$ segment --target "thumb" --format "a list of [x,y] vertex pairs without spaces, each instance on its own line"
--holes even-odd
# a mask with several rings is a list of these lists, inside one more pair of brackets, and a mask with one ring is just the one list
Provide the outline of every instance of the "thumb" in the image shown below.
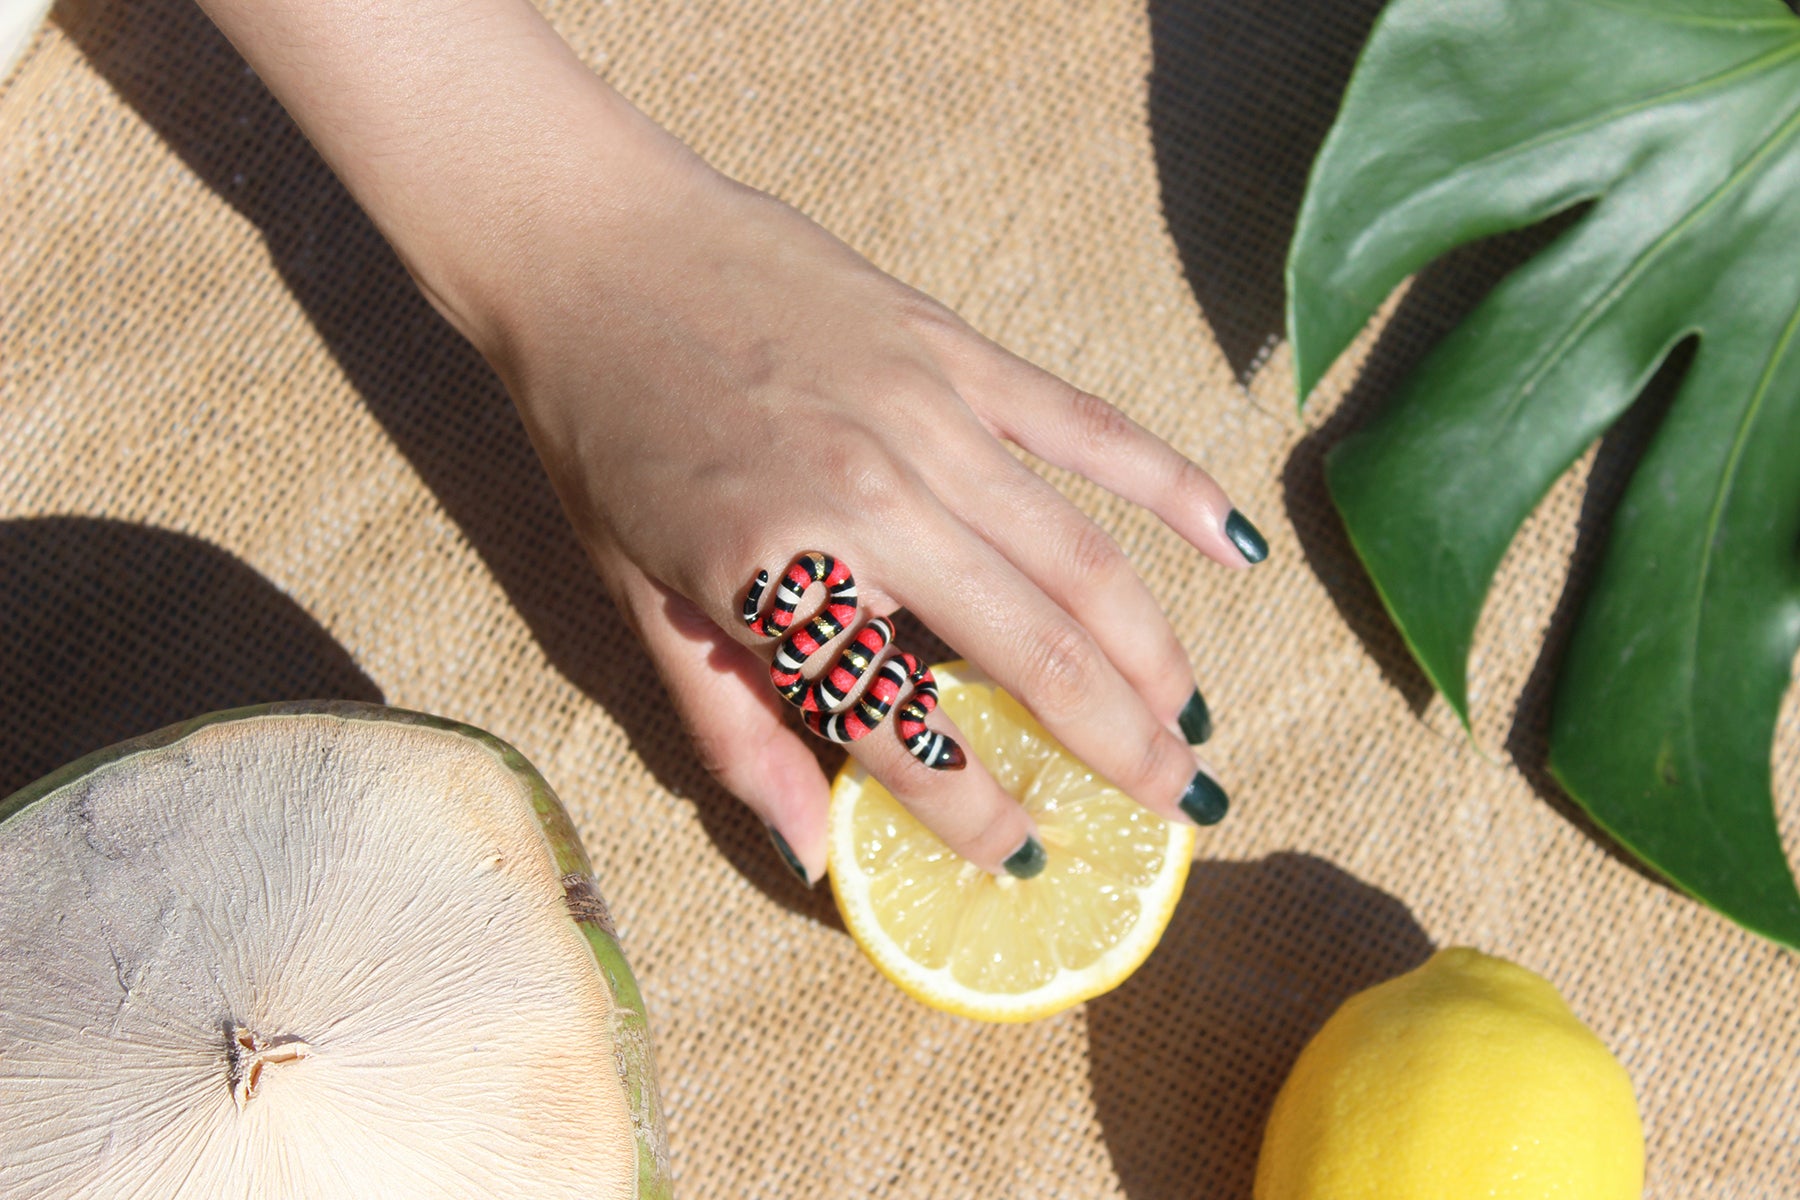
[[693,602],[635,570],[625,588],[637,629],[706,770],[765,821],[777,852],[790,870],[812,887],[825,873],[829,786],[813,751],[786,719],[786,707],[770,684],[768,665],[724,632]]

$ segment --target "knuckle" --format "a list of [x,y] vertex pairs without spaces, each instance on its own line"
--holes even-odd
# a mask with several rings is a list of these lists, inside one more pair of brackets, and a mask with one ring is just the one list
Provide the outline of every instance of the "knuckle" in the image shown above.
[[853,482],[868,469],[874,454],[866,439],[846,432],[817,442],[812,451],[812,468],[815,480],[829,488],[841,488]]
[[846,484],[840,494],[852,502],[877,525],[892,526],[900,523],[913,502],[911,482],[904,471],[889,459],[881,458],[866,463]]
[[1191,752],[1172,735],[1162,730],[1155,730],[1128,771],[1128,777],[1113,781],[1124,790],[1141,801],[1150,800],[1171,801],[1186,784],[1195,769]]
[[1099,397],[1070,385],[1068,405],[1076,437],[1084,448],[1096,452],[1104,452],[1116,448],[1129,439],[1135,425],[1123,412]]
[[871,409],[879,410],[885,429],[911,431],[923,426],[930,427],[944,418],[956,396],[945,382],[909,364],[887,371],[878,395],[871,403]]
[[1123,553],[1107,531],[1091,522],[1085,524],[1069,542],[1065,551],[1067,567],[1076,579],[1085,585],[1105,584],[1117,578],[1121,571],[1127,569],[1127,562]]
[[1058,624],[1034,636],[1027,649],[1025,677],[1032,707],[1050,721],[1071,717],[1081,710],[1092,691],[1098,671],[1097,653],[1087,635],[1071,624]]
[[820,444],[815,462],[816,480],[828,493],[855,504],[857,508],[878,518],[890,515],[903,504],[907,489],[905,472],[874,438],[863,436],[845,436]]
[[1170,497],[1176,504],[1189,507],[1204,506],[1213,500],[1217,491],[1216,485],[1208,474],[1185,456],[1175,455],[1170,475],[1168,489]]
[[955,312],[929,295],[909,288],[895,300],[894,320],[903,329],[929,344],[966,337],[967,326]]

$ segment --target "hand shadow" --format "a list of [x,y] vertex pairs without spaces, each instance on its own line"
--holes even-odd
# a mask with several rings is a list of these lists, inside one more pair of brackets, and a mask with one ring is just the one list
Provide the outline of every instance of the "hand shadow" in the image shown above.
[[7,651],[0,663],[0,797],[92,751],[207,712],[276,700],[349,699],[380,703],[383,695],[324,628],[267,580],[229,554],[194,537],[122,522],[66,517],[0,521],[0,643]]
[[1124,1193],[1131,1200],[1249,1200],[1264,1124],[1274,1098],[1305,1042],[1348,996],[1423,963],[1434,946],[1402,903],[1321,859],[1297,853],[1279,853],[1253,863],[1197,862],[1165,937],[1138,973],[1115,991],[1088,1003],[1091,1089],[1104,1138]]
[[365,404],[490,570],[555,669],[609,713],[662,787],[691,801],[709,835],[738,870],[772,896],[809,912],[819,907],[786,875],[756,819],[707,775],[678,726],[653,666],[604,590],[576,540],[503,387],[479,354],[430,308],[393,252],[270,93],[192,0],[61,0],[53,18],[117,92],[197,176],[258,229],[274,267]]

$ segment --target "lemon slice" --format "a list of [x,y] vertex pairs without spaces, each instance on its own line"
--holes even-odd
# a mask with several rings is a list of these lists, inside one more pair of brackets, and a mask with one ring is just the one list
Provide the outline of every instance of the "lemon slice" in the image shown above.
[[908,994],[939,1010],[988,1021],[1023,1021],[1046,1017],[1115,987],[1134,971],[1158,942],[1184,887],[1194,846],[1194,827],[1165,820],[1143,808],[1076,760],[1021,705],[965,661],[933,666],[945,712],[964,734],[966,746],[1034,818],[1048,858],[1044,871],[1029,881],[991,875],[956,856],[851,759],[833,781],[827,863],[838,906],[854,939],[878,968]]

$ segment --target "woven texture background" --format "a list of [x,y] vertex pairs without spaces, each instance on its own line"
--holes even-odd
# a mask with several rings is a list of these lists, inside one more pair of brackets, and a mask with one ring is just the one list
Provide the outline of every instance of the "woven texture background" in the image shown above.
[[[593,66],[729,173],[792,201],[889,270],[945,300],[1002,343],[1113,401],[1209,468],[1272,541],[1271,562],[1244,574],[1210,568],[1152,520],[1092,488],[1059,481],[1120,540],[1172,615],[1219,721],[1210,753],[1234,794],[1162,946],[1136,978],[1084,1008],[1026,1028],[987,1028],[924,1010],[881,981],[844,934],[828,900],[788,879],[755,821],[699,772],[640,651],[613,620],[494,377],[424,304],[378,236],[233,51],[187,0],[64,0],[0,93],[0,794],[87,750],[210,708],[285,697],[344,695],[437,712],[489,728],[523,748],[564,796],[582,828],[653,1009],[679,1190],[687,1197],[1247,1197],[1264,1115],[1300,1045],[1342,998],[1453,943],[1471,943],[1544,971],[1620,1055],[1637,1085],[1648,1129],[1650,1197],[1792,1198],[1800,1175],[1800,960],[1738,930],[1633,868],[1576,817],[1542,770],[1551,668],[1641,430],[1615,435],[1553,494],[1520,537],[1489,603],[1473,667],[1473,745],[1410,662],[1346,545],[1321,483],[1321,453],[1520,251],[1517,239],[1465,252],[1415,281],[1297,418],[1281,321],[1280,265],[1306,171],[1376,6],[1373,0],[915,0],[901,5],[817,0],[556,1],[550,16]],[[1800,847],[1800,705],[1790,693],[1776,752],[1785,831]]]

